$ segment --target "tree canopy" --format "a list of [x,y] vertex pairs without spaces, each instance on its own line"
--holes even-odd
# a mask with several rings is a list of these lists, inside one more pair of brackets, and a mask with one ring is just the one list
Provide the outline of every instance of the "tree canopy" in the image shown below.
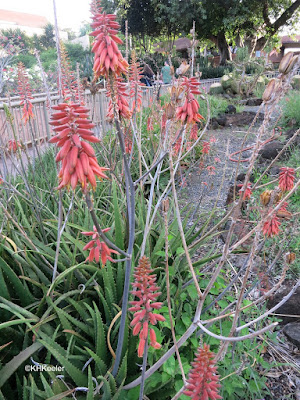
[[209,39],[218,47],[221,57],[221,64],[232,58],[229,44],[248,45],[250,49],[256,47],[261,49],[266,43],[268,39],[277,33],[283,26],[295,24],[299,19],[299,12],[300,0],[250,0],[199,0],[105,0],[102,7],[109,12],[116,12],[122,24],[127,19],[130,33],[142,37],[146,35],[153,37],[164,35],[171,37],[181,34],[188,34],[195,19],[198,39]]

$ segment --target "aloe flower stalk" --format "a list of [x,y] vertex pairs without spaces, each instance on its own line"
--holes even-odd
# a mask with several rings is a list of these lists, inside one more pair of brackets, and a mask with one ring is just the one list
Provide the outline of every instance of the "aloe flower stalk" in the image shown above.
[[112,122],[114,117],[113,101],[111,97],[113,91],[115,98],[115,103],[119,116],[119,118],[130,119],[131,115],[131,112],[129,108],[129,104],[126,98],[128,95],[126,92],[126,84],[121,77],[117,77],[117,78],[113,80],[113,88],[110,87],[110,83],[108,86],[107,97],[110,97],[110,101],[108,106],[107,117],[108,121]]
[[281,169],[280,167],[279,182],[279,187],[283,192],[288,191],[292,189],[294,185],[295,174],[295,170],[292,168],[286,167],[282,167]]
[[49,140],[50,143],[55,143],[61,148],[56,157],[56,162],[62,161],[62,166],[58,175],[60,182],[58,189],[71,186],[74,191],[78,183],[86,193],[88,183],[94,190],[96,187],[96,175],[101,179],[108,179],[104,173],[108,168],[99,167],[94,150],[90,143],[95,143],[100,142],[100,139],[96,138],[91,130],[95,126],[88,118],[88,109],[77,103],[62,103],[52,108],[58,112],[52,114],[50,123],[57,135]]
[[[251,182],[250,184],[249,182],[244,192],[243,196],[243,200],[250,199],[252,194],[251,186]],[[243,194],[242,193],[242,189],[243,184],[240,184],[237,186],[242,188],[239,190],[239,195]]]
[[[84,250],[88,250],[90,251],[89,255],[86,260],[87,261],[92,262],[94,259],[96,263],[99,263],[101,257],[102,267],[104,267],[107,261],[108,260],[112,262],[114,262],[114,261],[111,256],[113,254],[120,254],[115,250],[111,249],[102,241],[100,241],[100,237],[95,226],[94,225],[93,230],[94,231],[86,232],[81,232],[83,235],[88,236],[92,236],[92,240],[85,245],[83,249]],[[103,229],[104,233],[110,230],[110,228]]]
[[142,93],[141,86],[145,86],[145,84],[140,81],[140,80],[142,76],[142,69],[138,61],[137,62],[135,51],[133,51],[130,65],[129,70],[129,78],[130,94],[130,98],[133,98],[131,110],[132,114],[135,111],[139,112],[141,108],[142,102]]
[[280,230],[279,227],[281,224],[279,221],[278,217],[274,214],[273,214],[268,221],[265,222],[263,228],[263,234],[268,236],[269,237],[275,236],[279,234]]
[[22,112],[22,120],[23,118],[25,125],[29,120],[30,118],[34,118],[33,110],[33,106],[31,102],[32,98],[33,98],[32,95],[30,86],[28,76],[26,72],[25,67],[21,61],[19,64],[18,62],[18,91],[21,98],[21,99],[20,105],[24,106],[23,107]]
[[198,88],[200,84],[195,77],[190,78],[184,77],[181,86],[185,92],[185,99],[183,105],[177,108],[176,114],[176,118],[183,123],[195,123],[200,121],[203,117],[199,113],[199,104],[194,95],[202,94],[201,93]]
[[110,72],[114,73],[116,75],[121,75],[122,73],[126,73],[128,67],[128,63],[123,57],[117,45],[123,43],[121,39],[117,35],[120,26],[116,20],[116,15],[112,14],[106,14],[99,5],[92,4],[93,21],[91,27],[95,30],[90,34],[96,38],[93,44],[92,51],[95,54],[94,59],[94,64],[93,68],[96,77],[103,76],[108,76]]
[[218,368],[215,366],[214,353],[209,350],[209,346],[206,344],[204,344],[203,348],[198,348],[198,350],[188,377],[186,388],[184,394],[188,396],[193,400],[215,400],[223,398],[218,394],[219,387],[222,386],[218,383],[219,381],[219,375],[216,374]]
[[156,280],[156,276],[153,272],[148,258],[144,256],[139,260],[139,265],[135,268],[134,276],[135,280],[132,286],[136,289],[130,292],[140,300],[129,302],[133,306],[128,310],[134,312],[134,317],[130,324],[133,328],[133,335],[139,335],[140,340],[138,348],[138,356],[142,358],[144,351],[145,345],[148,338],[148,334],[150,334],[150,346],[158,350],[161,346],[157,341],[155,332],[153,328],[149,329],[149,325],[156,325],[158,321],[165,321],[165,318],[159,314],[153,313],[153,310],[159,310],[163,303],[155,301],[160,294],[159,289],[155,282]]

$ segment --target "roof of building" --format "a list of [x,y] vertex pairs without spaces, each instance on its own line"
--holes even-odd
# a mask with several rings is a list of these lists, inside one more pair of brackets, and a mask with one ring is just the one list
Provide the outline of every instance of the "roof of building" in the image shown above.
[[[176,51],[181,51],[186,50],[192,47],[192,42],[189,38],[185,37],[182,37],[174,41],[173,45],[176,47]],[[166,49],[169,47],[170,43],[171,42],[160,42],[155,45],[154,45],[156,53],[157,52],[166,52]],[[195,44],[197,47],[198,41],[196,39]]]
[[281,38],[281,42],[284,46],[284,44],[288,44],[291,43],[291,44],[295,43],[300,44],[300,35],[295,35],[294,37],[288,36],[282,36]]
[[23,26],[35,28],[43,28],[49,22],[46,17],[32,14],[25,13],[6,10],[0,9],[0,24],[2,22],[1,21],[6,22],[13,23],[17,26]]

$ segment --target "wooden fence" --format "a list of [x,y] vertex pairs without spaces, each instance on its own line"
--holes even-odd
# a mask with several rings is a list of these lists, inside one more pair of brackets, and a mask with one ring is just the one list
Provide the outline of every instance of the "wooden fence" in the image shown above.
[[[13,118],[17,139],[23,143],[26,147],[31,146],[34,139],[38,145],[44,142],[51,137],[51,128],[49,122],[51,110],[49,106],[46,94],[41,93],[32,100],[34,119],[26,124],[22,120],[22,107],[20,104],[20,98],[16,96],[9,99],[0,99],[0,146],[5,146],[9,140],[14,139],[13,131],[8,121],[4,110],[3,103],[8,105]],[[89,93],[85,93],[85,101],[86,105],[90,110],[90,117],[97,126],[95,130],[96,135],[100,135],[107,131],[110,127],[109,123],[105,120],[109,101],[106,95],[106,90],[102,89],[94,96]],[[152,99],[156,96],[159,89],[161,94],[166,93],[170,85],[163,85],[159,88],[158,86],[148,87],[143,87],[143,102],[144,106],[149,105]],[[59,97],[55,92],[51,94],[51,104],[54,105],[58,103]]]
[[[25,124],[22,120],[22,110],[20,104],[20,100],[19,96],[11,97],[8,102],[8,98],[0,98],[0,147],[5,146],[9,140],[14,139],[14,135],[6,117],[3,107],[3,103],[9,104],[13,116],[17,139],[22,142],[25,146],[31,146],[34,139],[38,144],[44,142],[51,137],[51,130],[49,125],[50,111],[46,95],[42,93],[40,94],[35,94],[32,101],[33,107],[33,111],[35,118],[29,123]],[[85,95],[85,101],[87,106],[90,110],[90,117],[97,126],[95,134],[99,136],[107,131],[110,126],[106,120],[106,116],[108,105],[108,100],[106,94],[106,89],[102,89],[93,97],[88,91]],[[152,98],[157,95],[158,89],[160,90],[160,94],[165,94],[171,85],[160,85],[162,86],[143,87],[143,103],[145,107],[150,104]],[[202,91],[208,92],[210,87],[213,83],[220,82],[220,78],[201,80],[200,82]],[[59,98],[56,92],[50,93],[52,105],[57,104]],[[269,77],[277,76],[276,72],[268,74]]]

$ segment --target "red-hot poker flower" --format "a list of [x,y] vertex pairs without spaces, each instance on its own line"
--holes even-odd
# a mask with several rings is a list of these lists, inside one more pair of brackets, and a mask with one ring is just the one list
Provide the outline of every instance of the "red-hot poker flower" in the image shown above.
[[269,236],[267,237],[277,236],[280,230],[279,227],[281,224],[279,221],[278,217],[274,214],[273,214],[268,221],[265,222],[263,228],[263,234]]
[[102,11],[101,7],[97,7],[98,11],[92,8],[93,16],[93,21],[91,25],[94,30],[90,35],[96,37],[91,51],[95,54],[94,59],[94,72],[96,77],[102,76],[107,76],[111,72],[118,75],[126,72],[128,67],[128,63],[123,57],[117,46],[123,43],[121,39],[117,35],[120,26],[116,20],[116,15],[112,14],[107,14]]
[[21,98],[20,106],[21,105],[23,106],[22,113],[23,114],[22,119],[24,119],[24,123],[26,124],[30,118],[34,118],[33,110],[33,106],[31,102],[32,96],[31,90],[27,73],[26,72],[25,67],[21,61],[19,64],[18,62],[18,91]]
[[[89,256],[87,257],[86,261],[92,262],[94,259],[96,263],[99,263],[100,258],[101,258],[102,266],[103,268],[108,260],[112,262],[114,262],[114,261],[111,256],[111,254],[120,254],[115,250],[111,249],[107,246],[105,242],[101,241],[100,242],[100,237],[95,226],[94,225],[93,230],[94,231],[86,232],[81,232],[83,235],[88,236],[92,236],[92,240],[85,245],[83,249],[84,251],[86,250],[90,250]],[[110,230],[110,228],[103,229],[104,233]]]
[[178,155],[182,145],[182,139],[180,136],[175,143],[173,147],[173,153],[175,156]]
[[110,101],[108,106],[107,117],[108,121],[112,122],[114,118],[114,104],[112,97],[115,96],[115,103],[117,111],[119,115],[119,118],[130,119],[131,115],[131,111],[129,109],[129,104],[126,98],[128,95],[126,92],[126,84],[121,76],[113,80],[113,88],[110,87],[110,83],[108,86],[107,97],[110,97]]
[[210,148],[210,143],[205,141],[205,142],[202,143],[202,154],[209,154]]
[[18,148],[22,148],[22,144],[18,141],[14,140],[9,140],[7,146],[8,153],[9,152],[16,153]]
[[147,122],[147,131],[152,132],[153,130],[153,122],[151,117],[148,117]]
[[145,86],[145,84],[140,81],[140,80],[142,76],[142,68],[141,68],[139,63],[136,58],[135,51],[132,52],[131,62],[129,68],[129,74],[130,98],[134,99],[133,100],[132,103],[131,112],[139,112],[142,104],[142,93],[141,86]]
[[[139,335],[140,340],[138,348],[138,356],[142,358],[146,341],[148,341],[149,325],[156,325],[158,321],[165,321],[165,319],[162,315],[151,312],[155,309],[157,310],[161,308],[162,303],[156,301],[157,297],[161,294],[158,287],[155,282],[156,281],[156,277],[152,269],[148,258],[144,256],[139,260],[139,265],[135,268],[134,277],[135,279],[132,285],[135,289],[131,293],[139,299],[138,301],[132,301],[129,303],[133,306],[128,310],[134,312],[134,317],[130,324],[133,328],[133,335]],[[156,335],[154,330],[150,327],[150,346],[158,350],[161,346],[156,340]]]
[[295,170],[292,168],[286,167],[282,167],[281,169],[280,167],[279,182],[279,188],[283,191],[288,191],[292,189],[294,185],[295,174]]
[[125,130],[124,136],[125,148],[125,152],[128,154],[130,154],[132,149],[132,137],[131,133],[130,128],[129,128]]
[[193,125],[190,132],[190,140],[192,141],[196,141],[198,138],[198,126],[196,123],[194,124]]
[[197,78],[193,77],[188,79],[187,77],[183,77],[183,81],[181,84],[185,91],[185,100],[183,106],[177,108],[176,115],[177,119],[182,121],[182,123],[190,123],[199,122],[203,117],[198,113],[199,107],[199,102],[195,99],[194,94],[201,94],[197,87],[201,84],[197,80]]
[[[252,192],[251,187],[251,183],[248,183],[248,184],[244,192],[243,196],[243,200],[250,199],[251,197]],[[242,193],[242,190],[243,184],[238,184],[240,185],[236,185],[241,188],[239,191],[239,195],[243,194]]]
[[61,148],[56,157],[56,162],[62,161],[62,167],[58,175],[60,182],[58,189],[71,186],[74,191],[78,183],[86,193],[88,182],[94,190],[96,186],[96,176],[103,180],[108,177],[103,173],[109,168],[103,168],[99,166],[96,158],[94,148],[87,142],[96,143],[100,141],[98,138],[96,138],[91,130],[95,125],[91,123],[88,118],[88,109],[76,103],[62,103],[51,108],[58,111],[51,116],[52,120],[50,123],[57,134],[48,141],[51,143],[55,143]]
[[78,82],[75,72],[73,71],[69,60],[68,53],[63,42],[61,40],[60,44],[61,54],[61,63],[62,67],[61,70],[62,74],[61,78],[62,90],[62,95],[65,100],[68,100],[81,102],[81,104],[84,104],[83,100],[84,96],[84,92],[83,87],[81,82]]
[[220,378],[217,374],[217,367],[215,366],[214,353],[210,352],[208,344],[204,344],[203,348],[198,348],[197,355],[192,364],[192,368],[189,373],[189,376],[184,394],[188,396],[193,400],[215,400],[223,398],[218,394],[219,389],[221,385],[218,383]]

